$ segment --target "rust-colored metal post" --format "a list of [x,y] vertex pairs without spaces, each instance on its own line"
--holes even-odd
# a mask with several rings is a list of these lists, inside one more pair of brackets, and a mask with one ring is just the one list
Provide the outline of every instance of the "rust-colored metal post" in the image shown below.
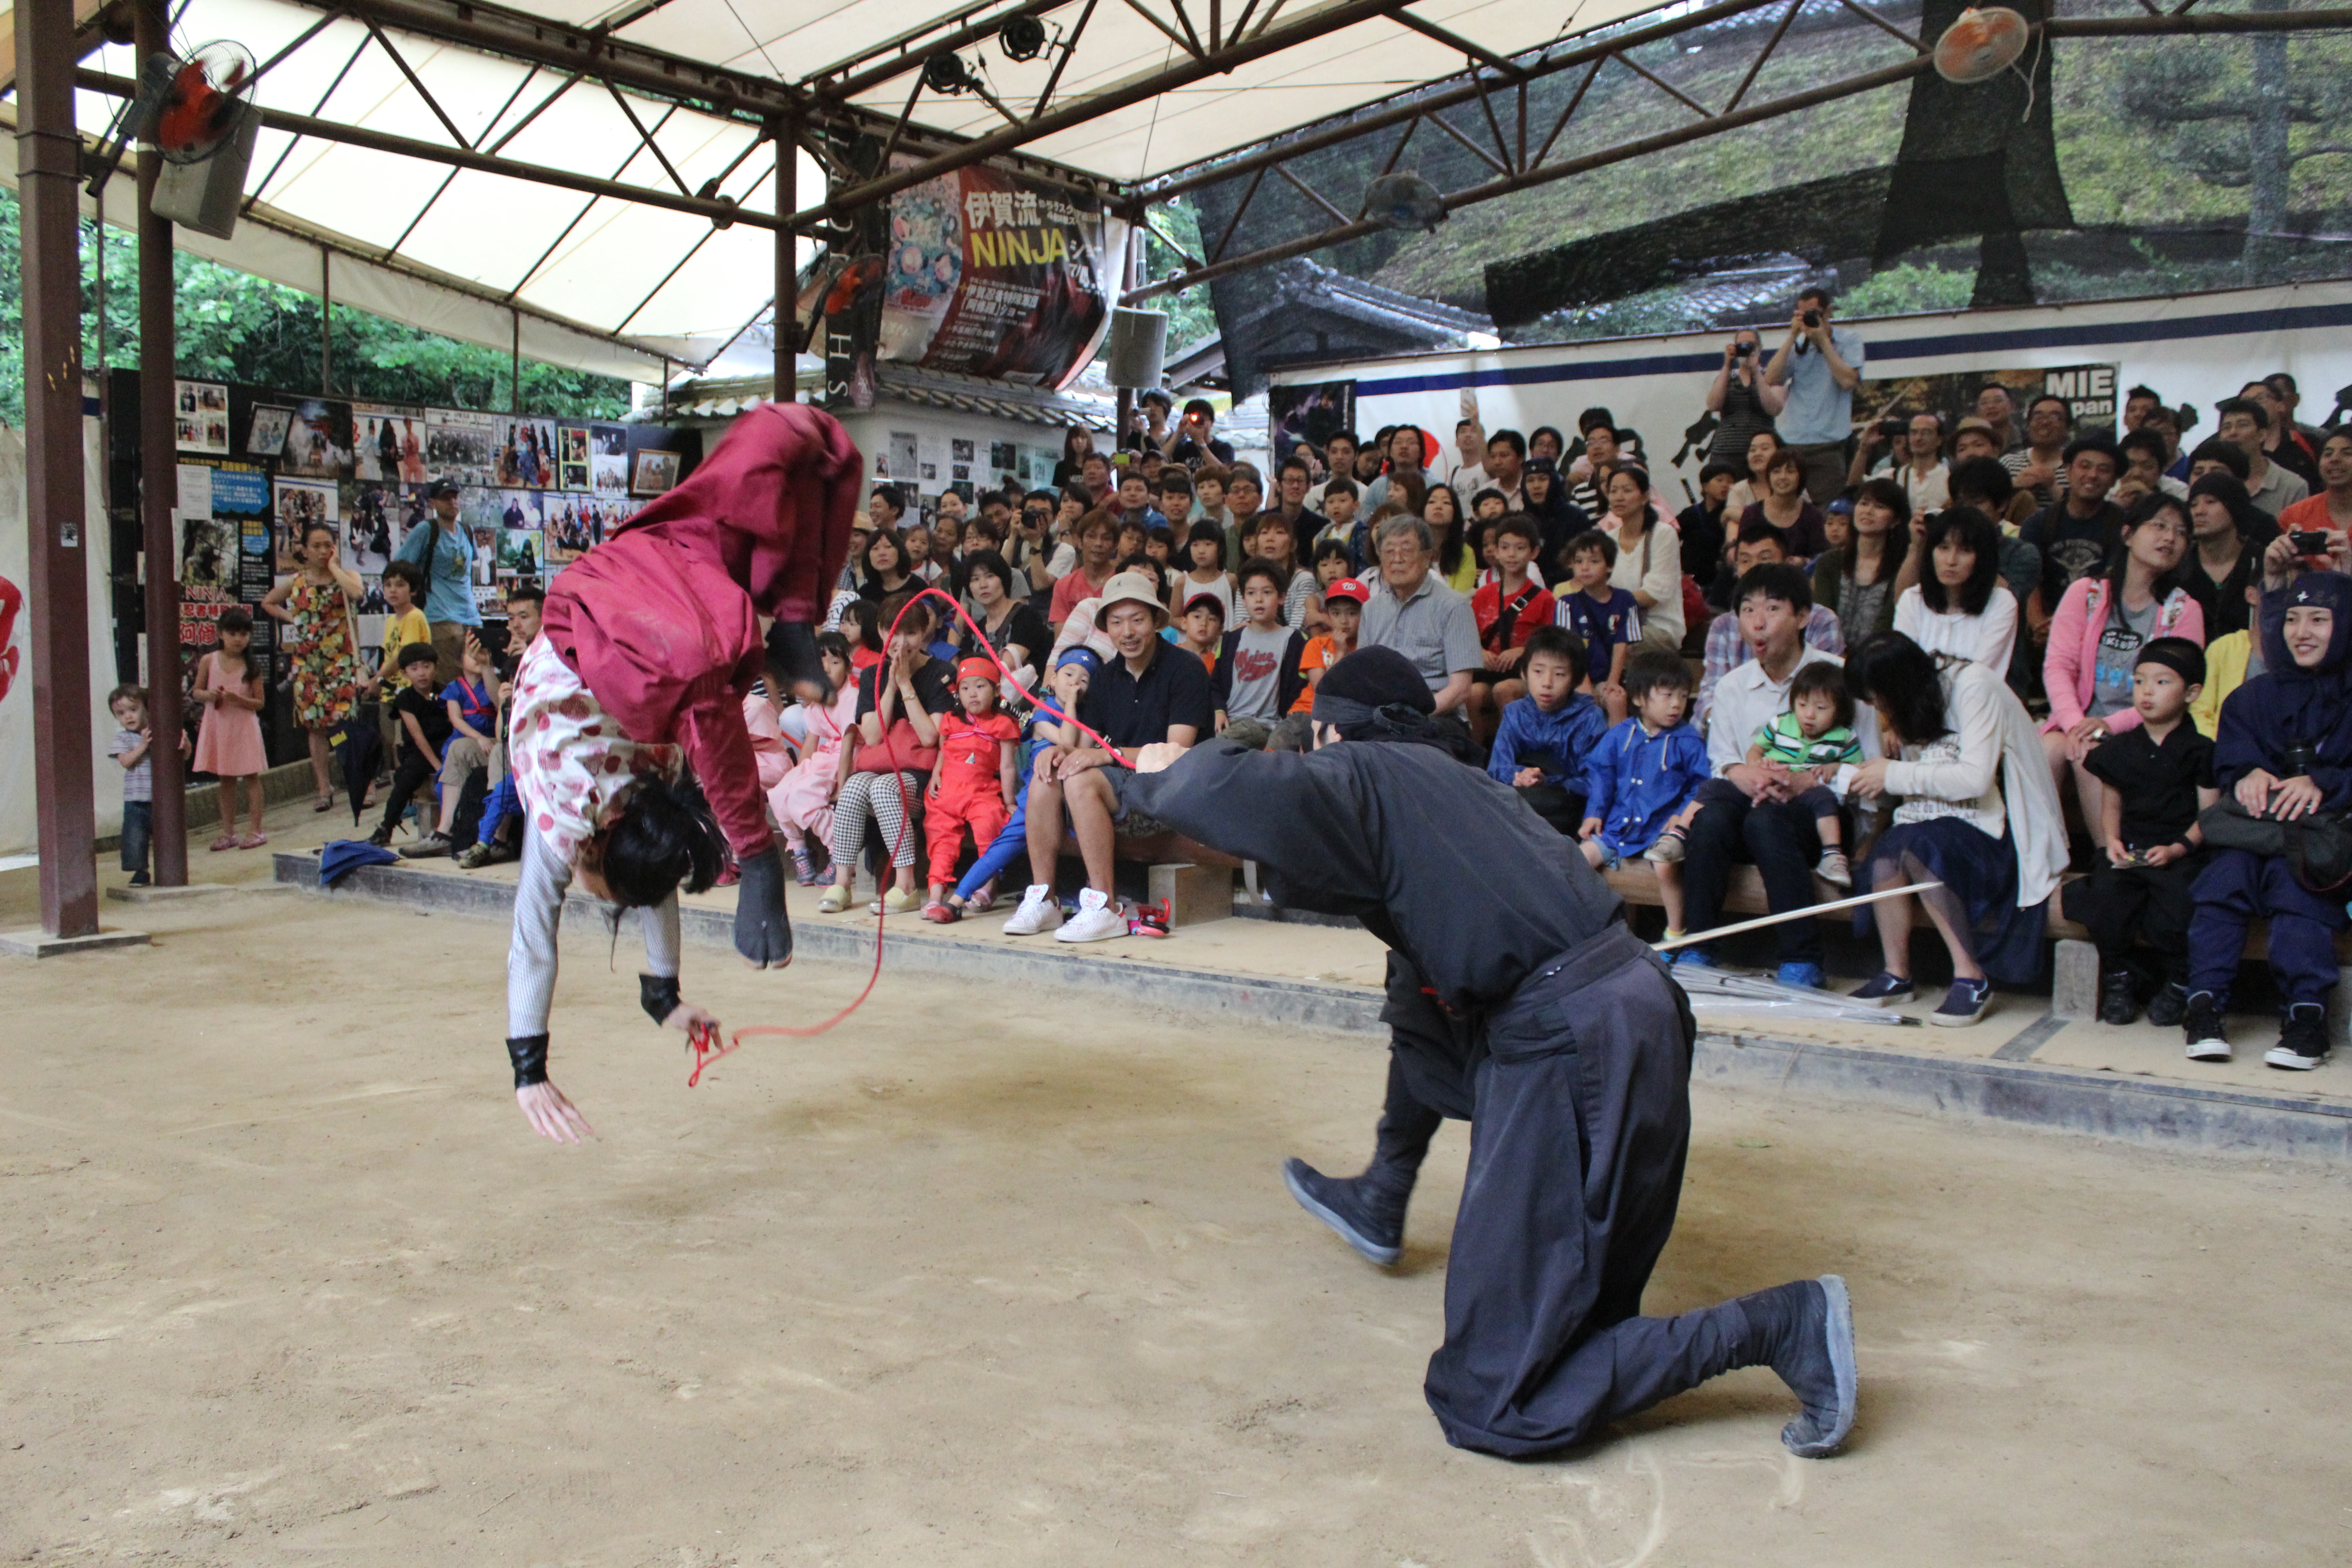
[[[144,606],[150,721],[158,743],[151,749],[152,778],[152,882],[161,888],[187,885],[186,768],[176,743],[184,726],[179,586],[175,568],[176,445],[173,412],[175,362],[173,225],[152,211],[152,196],[163,165],[159,151],[142,146],[138,164],[138,302],[140,342],[138,423],[141,456],[141,501],[145,565]],[[164,13],[160,0],[141,0],[134,16],[134,44],[142,61],[167,47]]]
[[94,842],[92,741],[89,704],[88,551],[84,490],[78,203],[80,142],[74,119],[73,0],[21,0],[16,10],[21,221],[30,617],[34,659],[35,766],[42,926],[53,937],[92,936],[99,931]]
[[[797,236],[788,223],[774,229],[775,301],[772,313],[774,339],[774,400],[781,402],[797,401],[797,349],[801,334],[797,313]],[[780,216],[788,218],[798,208],[797,158],[801,122],[798,116],[787,116],[776,121],[776,208]]]

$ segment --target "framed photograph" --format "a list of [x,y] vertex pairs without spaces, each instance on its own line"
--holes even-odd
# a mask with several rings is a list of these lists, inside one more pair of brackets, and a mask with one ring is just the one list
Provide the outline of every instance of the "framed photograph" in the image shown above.
[[672,450],[642,449],[634,454],[634,467],[630,489],[632,495],[643,497],[661,495],[677,483],[679,455]]
[[277,457],[282,454],[294,413],[287,407],[257,404],[253,407],[247,448],[249,455],[259,457]]
[[563,425],[557,428],[559,480],[561,489],[585,493],[593,489],[589,427],[583,426]]

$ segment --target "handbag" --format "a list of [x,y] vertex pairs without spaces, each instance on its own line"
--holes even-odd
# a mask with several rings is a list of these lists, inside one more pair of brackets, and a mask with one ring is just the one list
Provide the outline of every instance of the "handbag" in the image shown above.
[[902,772],[930,773],[938,763],[939,747],[921,745],[911,722],[903,717],[894,720],[879,743],[860,744],[854,759],[854,772],[878,773]]
[[2297,884],[2315,894],[2333,894],[2352,881],[2352,826],[2342,815],[2316,813],[2289,822],[2253,816],[2232,796],[2228,796],[2200,814],[2198,821],[2205,844],[2213,848],[2243,850],[2261,856],[2284,858]]

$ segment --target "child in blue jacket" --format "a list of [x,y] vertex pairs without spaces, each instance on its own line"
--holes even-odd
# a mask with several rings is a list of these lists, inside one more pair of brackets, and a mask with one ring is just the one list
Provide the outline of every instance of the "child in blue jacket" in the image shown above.
[[1586,815],[1584,759],[1609,726],[1605,712],[1592,698],[1578,691],[1588,671],[1583,640],[1556,626],[1539,626],[1527,640],[1521,671],[1528,694],[1505,706],[1486,768],[1491,777],[1515,787],[1528,805],[1562,834],[1573,836]]
[[1655,868],[1670,939],[1683,933],[1681,865],[1650,851],[1711,772],[1704,741],[1695,728],[1685,723],[1692,686],[1688,667],[1675,653],[1654,648],[1638,652],[1629,662],[1622,680],[1633,714],[1610,730],[1586,758],[1587,805],[1579,833],[1586,860],[1599,869],[1615,869],[1624,858],[1645,853]]

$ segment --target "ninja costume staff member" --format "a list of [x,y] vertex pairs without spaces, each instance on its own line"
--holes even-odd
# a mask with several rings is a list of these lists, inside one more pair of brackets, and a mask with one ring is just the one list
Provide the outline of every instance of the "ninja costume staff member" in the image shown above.
[[1470,1121],[1472,1149],[1445,1279],[1445,1341],[1430,1362],[1425,1395],[1452,1444],[1508,1457],[1537,1454],[1589,1440],[1606,1425],[1731,1369],[1769,1364],[1801,1401],[1781,1439],[1802,1458],[1833,1453],[1852,1427],[1857,1395],[1848,1291],[1838,1276],[1801,1280],[1666,1319],[1639,1316],[1643,1290],[1673,1227],[1689,1137],[1688,1081],[1696,1025],[1664,964],[1622,925],[1621,902],[1577,851],[1501,784],[1454,760],[1438,743],[1426,682],[1396,651],[1372,647],[1334,663],[1318,686],[1312,711],[1318,749],[1307,754],[1253,752],[1232,742],[1142,748],[1134,772],[1112,775],[1121,810],[1142,811],[1214,847],[1260,862],[1285,906],[1356,916],[1391,948],[1384,1018],[1393,1030],[1388,1101],[1372,1170],[1336,1182],[1293,1160],[1285,1168],[1295,1196],[1370,1259],[1394,1262],[1414,1174],[1441,1116]]
[[[517,674],[509,749],[525,831],[509,969],[509,1045],[519,1104],[537,1131],[562,1142],[590,1129],[547,1076],[548,1021],[563,896],[572,879],[618,909],[643,908],[649,971],[640,977],[644,1006],[656,1023],[684,1029],[715,1022],[679,998],[677,890],[702,891],[719,873],[723,844],[740,869],[733,941],[753,968],[782,968],[793,956],[782,859],[773,840],[742,701],[764,672],[774,690],[830,699],[813,630],[846,554],[863,465],[856,449],[832,417],[804,405],[768,404],[741,416],[696,471],[567,568],[547,589],[541,633],[526,650]],[[700,797],[680,782],[689,764]]]

